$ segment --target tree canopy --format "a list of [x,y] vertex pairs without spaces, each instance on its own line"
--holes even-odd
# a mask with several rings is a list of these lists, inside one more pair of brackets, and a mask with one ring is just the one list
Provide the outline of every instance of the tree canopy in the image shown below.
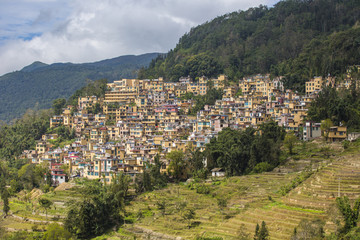
[[175,48],[153,60],[148,68],[143,68],[139,73],[138,78],[154,78],[162,76],[171,81],[177,81],[180,76],[200,77],[204,74],[209,77],[216,76],[222,73],[228,75],[230,80],[237,79],[247,75],[270,72],[274,75],[286,75],[286,87],[292,87],[303,92],[304,82],[315,75],[338,74],[345,71],[346,66],[356,64],[359,58],[359,29],[354,26],[360,17],[360,2],[355,0],[314,0],[304,1],[286,0],[279,1],[272,9],[262,5],[243,11],[238,11],[226,14],[193,28],[187,33],[181,37]]
[[250,127],[244,131],[227,128],[224,129],[219,133],[217,138],[213,138],[207,146],[205,154],[207,158],[208,167],[218,167],[223,168],[228,176],[239,175],[251,172],[259,164],[264,165],[264,163],[268,163],[273,168],[279,164],[280,149],[280,145],[285,135],[285,130],[274,122],[269,122],[261,125],[258,131]]

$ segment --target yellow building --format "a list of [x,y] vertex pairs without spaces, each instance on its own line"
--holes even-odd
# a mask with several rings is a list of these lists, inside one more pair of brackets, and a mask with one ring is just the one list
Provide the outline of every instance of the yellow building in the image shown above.
[[144,87],[145,87],[146,90],[150,90],[158,92],[163,92],[165,90],[164,81],[163,83],[163,78],[161,77],[157,79],[151,79],[151,80],[146,82]]
[[187,93],[193,93],[194,95],[198,95],[199,93],[199,85],[196,83],[189,83],[186,85],[187,89]]
[[46,151],[46,142],[44,141],[40,141],[38,142],[37,142],[36,146],[36,150],[38,154],[44,154]]
[[306,94],[312,94],[318,92],[322,89],[323,84],[323,80],[322,77],[314,77],[314,78],[307,82],[306,82],[305,86],[305,90]]
[[236,88],[238,87],[230,86],[223,89],[223,98],[229,98],[234,97],[238,89]]
[[331,128],[327,131],[329,132],[325,132],[325,135],[327,135],[328,141],[332,142],[337,141],[341,141],[346,139],[347,137],[347,127],[345,126],[336,126],[332,127],[329,127]]
[[104,102],[107,103],[116,103],[114,102],[123,103],[130,103],[135,101],[137,97],[137,92],[135,91],[111,91],[105,93],[105,98]]
[[227,76],[223,74],[221,75],[216,79],[212,79],[214,86],[215,89],[220,90],[218,89],[223,89],[225,85],[225,81],[227,80]]
[[202,95],[206,95],[207,91],[208,86],[207,88],[208,79],[205,77],[200,77],[199,80],[199,94]]
[[87,96],[85,97],[79,97],[78,100],[78,108],[81,109],[91,107],[95,105],[95,104],[99,102],[98,98],[95,96]]

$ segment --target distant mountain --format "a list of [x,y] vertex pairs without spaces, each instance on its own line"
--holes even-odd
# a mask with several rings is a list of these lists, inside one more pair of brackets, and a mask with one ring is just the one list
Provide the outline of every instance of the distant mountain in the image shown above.
[[203,75],[210,77],[225,73],[232,81],[247,75],[270,72],[274,75],[285,75],[287,86],[304,92],[304,82],[315,75],[340,74],[344,72],[347,66],[360,63],[360,37],[359,33],[360,13],[360,0],[283,0],[271,7],[261,6],[243,11],[238,11],[226,14],[193,28],[181,38],[174,49],[152,61],[149,67],[141,70],[138,78],[146,78],[162,76],[167,80],[176,81],[182,76],[199,77]]
[[42,109],[51,107],[52,101],[58,98],[67,98],[73,94],[76,90],[84,86],[88,80],[108,79],[109,82],[123,78],[133,78],[137,76],[137,73],[140,68],[148,66],[152,59],[157,57],[160,53],[150,53],[137,56],[132,55],[122,56],[115,58],[92,63],[77,64],[67,63],[55,63],[50,65],[40,62],[35,62],[19,71],[6,74],[0,77],[0,120],[8,121],[21,116],[28,109]]

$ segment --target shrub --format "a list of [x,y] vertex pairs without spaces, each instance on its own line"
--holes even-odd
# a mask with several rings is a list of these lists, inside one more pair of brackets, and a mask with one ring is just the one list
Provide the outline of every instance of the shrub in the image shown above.
[[293,180],[292,181],[291,183],[281,187],[279,191],[278,191],[281,195],[285,196],[288,193],[293,189],[295,188],[312,175],[312,171],[306,171],[304,172],[303,172]]
[[196,188],[196,192],[200,194],[209,194],[210,192],[210,188],[207,186],[203,184],[201,185]]
[[217,201],[218,205],[220,208],[224,208],[227,207],[227,200],[224,198],[218,198]]
[[262,162],[260,163],[259,163],[254,167],[253,171],[254,173],[258,173],[270,171],[274,168],[267,162]]
[[199,236],[194,239],[196,240],[223,240],[223,238],[221,237],[201,237]]
[[344,140],[342,143],[344,150],[348,149],[350,145],[350,142],[348,140]]

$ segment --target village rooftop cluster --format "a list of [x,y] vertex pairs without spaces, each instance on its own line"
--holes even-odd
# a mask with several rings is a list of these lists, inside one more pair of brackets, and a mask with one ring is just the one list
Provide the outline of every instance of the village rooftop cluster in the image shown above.
[[[194,81],[189,77],[180,78],[179,82],[165,82],[162,78],[141,80],[135,79],[123,79],[106,84],[108,88],[104,98],[93,96],[79,97],[77,110],[73,112],[73,106],[67,106],[61,115],[53,116],[50,120],[50,128],[64,126],[75,131],[76,139],[67,145],[55,148],[53,142],[58,138],[58,134],[49,134],[43,135],[41,140],[37,142],[36,149],[24,151],[22,157],[29,159],[31,163],[36,164],[48,162],[51,170],[53,184],[57,185],[65,181],[66,175],[62,167],[65,163],[69,168],[70,176],[101,180],[110,183],[113,176],[120,172],[134,177],[146,168],[146,163],[151,164],[156,154],[160,154],[163,167],[161,171],[166,172],[169,165],[166,154],[174,150],[199,149],[204,152],[206,144],[224,128],[245,129],[251,126],[255,128],[260,124],[269,121],[275,121],[287,131],[301,132],[301,136],[306,140],[321,136],[320,123],[316,123],[305,121],[309,105],[324,86],[333,86],[339,88],[350,88],[349,79],[344,80],[336,86],[334,78],[315,77],[306,83],[305,96],[288,89],[284,89],[282,78],[270,79],[270,75],[257,75],[244,78],[235,83],[229,81],[225,75],[221,75],[217,78],[213,79],[202,77]],[[195,114],[189,115],[190,111],[196,104],[196,100],[184,96],[206,95],[210,88],[221,89],[223,93],[221,100],[217,100],[214,105],[207,105]],[[347,138],[346,127],[332,127],[329,137],[330,141],[341,140]],[[101,112],[94,114],[89,112],[95,105],[100,106]]]

